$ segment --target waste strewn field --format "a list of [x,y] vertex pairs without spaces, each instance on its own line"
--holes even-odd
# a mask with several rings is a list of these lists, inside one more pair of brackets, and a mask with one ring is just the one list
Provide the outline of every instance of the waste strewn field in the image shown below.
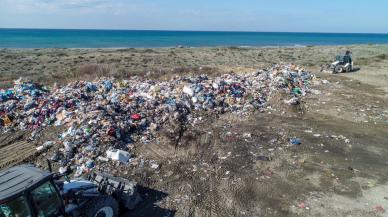
[[[118,80],[103,78],[93,82],[83,81],[74,82],[62,87],[48,87],[29,81],[24,81],[20,78],[14,82],[14,87],[6,89],[0,91],[0,108],[1,114],[0,129],[3,134],[18,131],[32,131],[29,140],[36,141],[40,136],[42,131],[46,131],[55,126],[66,128],[58,140],[45,142],[35,149],[40,152],[52,147],[60,148],[51,160],[61,162],[61,167],[72,166],[77,170],[76,175],[79,176],[95,167],[95,160],[106,161],[110,158],[123,163],[128,163],[132,160],[130,151],[139,143],[148,143],[157,138],[156,133],[164,128],[171,136],[171,143],[177,148],[182,145],[181,139],[188,127],[193,127],[206,120],[203,116],[214,114],[220,115],[231,113],[242,118],[255,111],[265,112],[267,108],[267,102],[274,94],[287,93],[290,99],[285,98],[284,103],[291,105],[300,106],[302,97],[310,93],[320,94],[319,90],[309,89],[312,85],[321,83],[311,74],[294,65],[283,66],[275,65],[267,69],[256,72],[240,74],[232,73],[210,78],[206,75],[176,77],[171,80],[162,82],[146,79],[136,76],[127,80]],[[107,152],[107,158],[101,156],[102,152]]]
[[[321,65],[332,60],[331,54],[346,48],[333,47],[315,48],[281,48],[259,49],[221,48],[195,49],[109,50],[2,50],[0,56],[11,55],[23,65],[25,58],[33,61],[24,64],[35,69],[23,72],[20,65],[9,68],[10,58],[0,64],[3,88],[11,88],[18,75],[32,79],[49,87],[37,86],[19,80],[10,99],[4,99],[0,104],[5,105],[16,98],[18,102],[9,117],[10,125],[2,129],[0,158],[2,168],[29,161],[45,168],[45,159],[55,157],[63,160],[55,166],[57,170],[64,163],[81,166],[84,174],[91,168],[108,171],[117,175],[134,178],[140,184],[145,201],[135,210],[122,215],[127,216],[386,216],[388,190],[386,170],[388,163],[386,146],[388,142],[388,100],[386,96],[386,85],[388,60],[382,57],[388,50],[383,46],[351,46],[354,53],[356,64],[361,70],[351,74],[333,75],[320,71]],[[144,67],[154,66],[154,62],[163,59],[159,72],[164,76],[158,77],[158,71],[137,71],[138,66],[132,66],[137,77],[115,71],[116,67],[107,57],[105,65],[86,66],[82,63],[67,64],[80,74],[48,73],[53,69],[47,69],[39,62],[68,61],[72,56],[85,60],[95,52],[109,53],[125,65],[138,64],[137,59],[148,59],[150,54],[154,55]],[[109,144],[131,154],[128,164],[112,160],[105,153]],[[294,62],[304,65],[312,73],[310,77],[289,64],[269,67],[275,62]],[[184,67],[175,63],[188,59],[191,55],[194,63],[181,63]],[[56,58],[47,57],[54,52],[66,53]],[[66,142],[74,153],[70,158],[65,147]],[[94,80],[99,75],[116,78]],[[5,126],[6,114],[4,107],[1,114]],[[33,114],[35,110],[46,112],[43,116]],[[76,82],[76,78],[95,82]],[[31,100],[35,97],[40,101],[34,105]],[[133,59],[126,61],[125,57],[134,55]],[[170,52],[178,53],[174,60]],[[120,83],[123,77],[130,82]],[[46,75],[39,75],[37,68]],[[18,90],[27,87],[25,93]],[[55,115],[49,112],[55,108]],[[298,72],[293,75],[285,72]],[[59,84],[55,89],[54,81]]]

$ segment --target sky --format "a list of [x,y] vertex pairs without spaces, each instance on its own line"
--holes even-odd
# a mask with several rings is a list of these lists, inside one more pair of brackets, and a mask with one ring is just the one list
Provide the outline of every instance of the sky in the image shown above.
[[375,33],[388,33],[388,0],[382,0],[253,0],[147,0],[0,0],[0,28],[44,28],[67,29],[123,29],[146,30],[183,30],[228,31],[259,31],[282,32],[322,32]]

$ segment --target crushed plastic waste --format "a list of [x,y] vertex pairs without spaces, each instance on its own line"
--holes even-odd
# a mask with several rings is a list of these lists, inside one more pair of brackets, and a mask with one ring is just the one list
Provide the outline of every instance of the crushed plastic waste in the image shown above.
[[58,152],[55,152],[51,158],[49,159],[54,162],[58,162],[60,160],[61,156],[62,155]]
[[155,163],[152,163],[150,167],[153,169],[155,169],[159,168],[159,165]]
[[37,151],[41,151],[48,148],[52,147],[54,144],[54,142],[52,141],[48,141],[46,142],[42,145],[37,147],[36,148]]
[[301,145],[302,143],[300,139],[296,138],[291,138],[290,141],[291,144],[294,145]]
[[[139,77],[132,77],[127,80],[118,80],[102,78],[93,82],[83,81],[77,81],[62,87],[55,86],[50,88],[21,79],[15,81],[13,88],[0,90],[0,133],[8,132],[12,130],[31,130],[31,139],[35,139],[38,132],[50,126],[66,126],[66,130],[60,135],[58,141],[49,144],[59,147],[60,152],[54,158],[61,162],[62,166],[78,165],[77,170],[81,173],[94,167],[96,159],[104,162],[110,159],[122,162],[129,162],[131,156],[130,151],[134,143],[146,143],[154,139],[158,130],[162,128],[167,128],[176,122],[195,125],[202,112],[206,112],[219,114],[230,113],[240,116],[247,115],[251,112],[265,109],[268,100],[274,92],[283,91],[289,94],[288,103],[295,104],[301,96],[311,93],[309,86],[315,78],[312,74],[294,65],[275,65],[267,69],[252,73],[238,74],[231,73],[215,77],[210,77],[206,75],[194,76],[183,76],[175,77],[169,81],[162,81],[150,80]],[[42,150],[50,145],[45,144],[37,148]],[[107,153],[106,157],[102,157],[100,153]],[[243,136],[250,137],[250,133]]]
[[60,167],[59,169],[59,173],[62,174],[67,173],[65,172],[69,169],[66,167]]
[[284,100],[284,104],[285,103],[289,105],[296,105],[300,104],[300,99],[298,97],[294,97],[288,100]]
[[263,161],[270,161],[273,159],[271,157],[267,156],[258,156],[257,159]]
[[117,150],[111,151],[113,150],[109,150],[105,152],[107,153],[106,154],[107,158],[111,159],[115,161],[119,161],[123,163],[128,163],[130,159],[130,153],[122,150]]
[[382,207],[384,206],[378,205],[374,207],[375,212],[382,214],[384,214],[386,212],[384,208]]

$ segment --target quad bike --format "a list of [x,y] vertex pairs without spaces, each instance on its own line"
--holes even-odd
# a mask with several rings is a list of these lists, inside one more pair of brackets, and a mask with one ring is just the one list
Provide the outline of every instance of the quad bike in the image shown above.
[[339,73],[347,72],[351,72],[353,69],[353,62],[351,54],[348,50],[345,55],[340,55],[336,56],[335,61],[330,65],[330,69],[332,70],[334,74]]
[[23,165],[10,168],[0,172],[0,217],[54,217],[58,216],[67,217],[117,217],[118,213],[119,207],[130,209],[134,209],[141,199],[137,191],[137,187],[135,182],[105,174],[91,174],[87,179],[69,180],[68,176],[72,171],[68,171],[62,174],[52,173],[50,164],[49,163],[50,172],[41,170],[31,165]]

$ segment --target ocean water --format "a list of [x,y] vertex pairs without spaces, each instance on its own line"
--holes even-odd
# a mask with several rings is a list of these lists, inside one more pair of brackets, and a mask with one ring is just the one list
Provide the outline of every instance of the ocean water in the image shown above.
[[329,33],[286,33],[264,32],[221,32],[199,31],[157,31],[123,30],[80,30],[38,29],[0,29],[0,48],[114,48],[147,47],[174,47],[180,45],[190,47],[231,46],[251,46],[255,47],[272,46],[298,46],[321,45],[339,45],[362,44],[388,44],[388,34],[351,34]]

